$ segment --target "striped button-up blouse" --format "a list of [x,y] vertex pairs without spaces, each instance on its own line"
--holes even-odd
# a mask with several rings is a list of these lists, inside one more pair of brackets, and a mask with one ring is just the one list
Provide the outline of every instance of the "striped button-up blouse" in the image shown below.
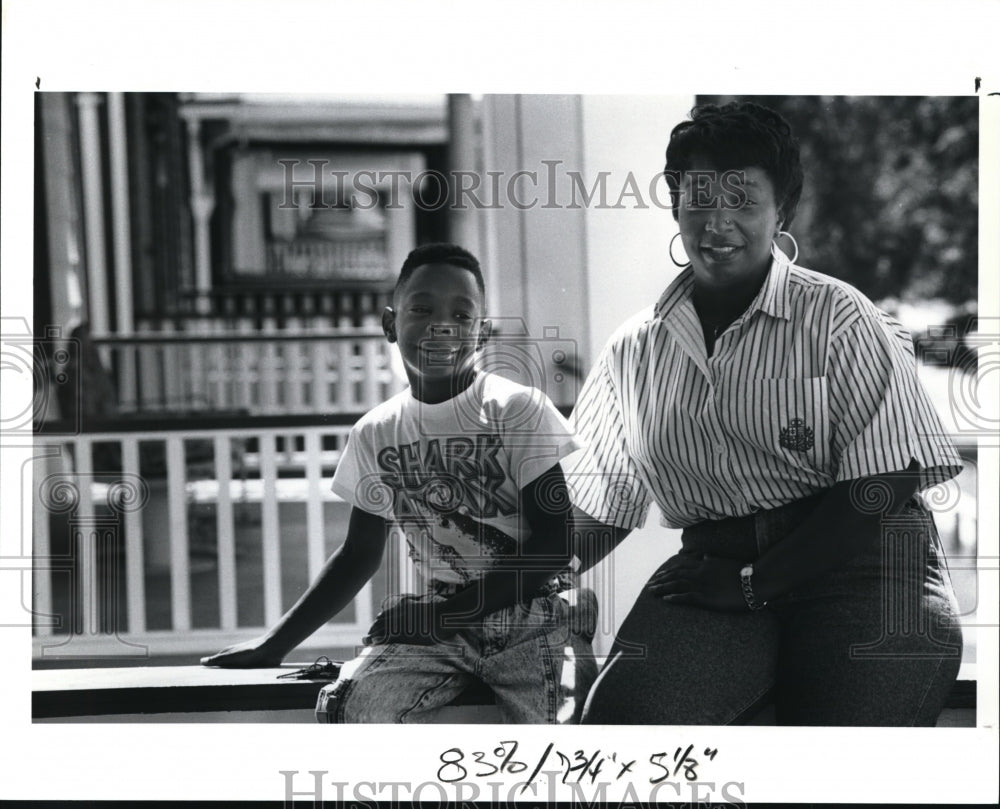
[[906,469],[914,458],[921,467],[920,489],[954,477],[962,463],[917,377],[912,343],[906,330],[849,284],[793,265],[784,256],[774,261],[763,286],[749,308],[717,338],[712,356],[708,356],[700,323],[692,303],[693,273],[689,266],[671,283],[655,306],[626,322],[609,340],[585,384],[574,410],[576,429],[587,447],[566,475],[575,505],[600,521],[629,529],[644,523],[650,502],[656,501],[666,526],[681,527],[704,520],[743,515],[799,499],[844,481]]

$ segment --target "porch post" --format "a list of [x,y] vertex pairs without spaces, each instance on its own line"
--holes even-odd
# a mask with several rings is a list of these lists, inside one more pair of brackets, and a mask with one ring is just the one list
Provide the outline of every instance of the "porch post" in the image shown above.
[[197,294],[196,305],[198,313],[206,313],[210,311],[209,293],[211,289],[210,217],[214,208],[215,200],[210,188],[206,186],[204,178],[204,162],[200,139],[200,119],[193,117],[186,117],[188,137],[188,158],[191,195],[191,206],[194,228],[196,290]]
[[[448,98],[448,165],[451,190],[450,198],[452,206],[448,219],[449,237],[451,241],[476,252],[478,248],[478,218],[480,214],[468,198],[458,199],[458,186],[464,181],[467,188],[472,181],[456,177],[456,172],[474,173],[478,175],[479,167],[476,152],[476,133],[475,110],[471,95],[465,94],[450,94]],[[464,210],[458,207],[459,203],[465,206]]]
[[[92,336],[100,338],[109,334],[109,303],[105,239],[102,171],[98,109],[101,100],[97,93],[85,92],[76,96],[79,109],[80,149],[84,206],[84,224],[86,251],[86,269],[90,330]],[[102,362],[109,364],[108,348],[101,347]]]
[[[109,141],[112,213],[115,267],[117,334],[130,336],[134,330],[133,301],[133,281],[131,255],[131,231],[127,163],[127,149],[124,95],[119,92],[108,93]],[[133,403],[137,401],[135,356],[134,349],[125,347],[120,357],[118,394],[120,402]]]

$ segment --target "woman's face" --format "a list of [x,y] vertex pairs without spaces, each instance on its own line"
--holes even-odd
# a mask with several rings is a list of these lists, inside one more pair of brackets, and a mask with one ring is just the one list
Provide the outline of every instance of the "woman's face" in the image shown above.
[[692,263],[697,281],[706,286],[725,287],[762,276],[771,264],[770,245],[780,229],[780,215],[773,185],[767,173],[761,168],[752,166],[737,170],[717,171],[707,166],[703,169],[686,170],[681,179],[678,220],[683,245]]

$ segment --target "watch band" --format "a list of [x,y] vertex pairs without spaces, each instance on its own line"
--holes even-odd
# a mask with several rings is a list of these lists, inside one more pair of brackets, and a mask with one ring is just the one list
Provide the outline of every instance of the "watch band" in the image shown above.
[[752,586],[753,565],[748,562],[740,571],[741,587],[744,600],[750,610],[755,611],[762,609],[766,606],[766,602],[758,602],[755,597]]

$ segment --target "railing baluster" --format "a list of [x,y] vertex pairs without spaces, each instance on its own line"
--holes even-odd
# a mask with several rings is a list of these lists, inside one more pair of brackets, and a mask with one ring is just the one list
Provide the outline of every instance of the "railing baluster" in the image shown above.
[[[209,407],[206,361],[210,359],[205,356],[204,345],[197,342],[187,344],[188,368],[181,373],[181,385],[183,390],[185,379],[190,392],[188,396],[182,396],[180,407],[195,410]],[[208,330],[208,325],[203,319],[197,319],[189,324],[194,335],[206,334]]]
[[[353,354],[354,340],[339,340],[336,345],[337,365],[337,376],[338,382],[336,407],[341,411],[347,412],[354,409]],[[339,320],[339,325],[342,330],[348,331],[353,329],[353,325],[349,316],[342,315]]]
[[[208,348],[208,406],[215,410],[226,410],[229,406],[228,375],[227,373],[226,348],[225,343],[212,343]],[[210,334],[220,334],[226,329],[222,320],[218,318],[212,318],[207,325],[207,329]]]
[[275,453],[275,433],[268,432],[260,435],[259,441],[260,455],[260,470],[263,492],[261,508],[261,529],[265,624],[271,627],[282,615],[281,591],[281,570],[278,504],[276,490],[277,471]]
[[305,471],[308,484],[306,506],[308,575],[311,582],[316,579],[325,561],[324,527],[323,512],[321,454],[321,434],[315,429],[311,429],[305,433],[305,450],[306,456]]
[[[164,368],[164,380],[163,405],[168,408],[175,407],[190,407],[186,391],[185,378],[188,374],[182,372],[180,365],[180,354],[177,349],[182,347],[175,343],[161,346]],[[166,334],[175,334],[174,324],[165,320],[160,330]]]
[[53,620],[51,553],[50,514],[41,496],[41,485],[51,472],[51,458],[60,458],[59,454],[50,449],[45,454],[34,457],[32,463],[33,486],[32,509],[33,528],[32,553],[34,559],[33,580],[33,590],[34,594],[33,609],[35,613],[33,621],[36,636],[48,636],[52,634]]
[[[147,410],[158,405],[161,397],[160,372],[160,347],[153,345],[146,345],[139,348],[140,358],[141,382],[140,389],[140,401],[132,402],[123,401],[128,407],[138,410]],[[144,322],[139,328],[140,333],[147,333],[152,331]]]
[[234,515],[231,495],[232,475],[231,450],[231,439],[227,436],[216,436],[214,440],[215,473],[218,483],[218,498],[216,506],[217,549],[220,614],[220,629],[235,629],[237,625],[237,599]]
[[[146,632],[145,592],[144,537],[142,523],[142,512],[136,509],[126,509],[124,515],[125,539],[125,576],[128,629],[131,634]],[[132,478],[139,479],[140,471],[138,440],[133,436],[127,436],[122,439],[122,469],[125,480]]]
[[[332,408],[329,393],[329,375],[328,370],[329,342],[318,340],[313,340],[310,347],[311,366],[308,371],[312,381],[311,383],[312,407],[315,412],[329,412]],[[317,330],[323,328],[322,317],[315,320]]]
[[[262,412],[266,414],[276,414],[280,412],[277,387],[279,358],[277,344],[272,341],[267,341],[260,347],[259,362],[260,371],[259,375],[260,383],[259,392],[260,400],[258,404]],[[276,319],[272,316],[264,319],[261,333],[268,334],[277,333]],[[269,309],[273,309],[275,301],[269,297]]]
[[171,601],[172,627],[174,631],[188,631],[191,627],[190,572],[188,542],[187,509],[185,486],[186,476],[184,442],[183,435],[171,434],[166,441],[167,476],[168,482],[168,520],[170,533]]
[[[234,342],[219,346],[220,378],[221,394],[219,402],[219,409],[226,409],[235,408],[239,400],[237,390],[236,370],[238,366],[238,349]],[[224,320],[218,320],[215,325],[218,333],[226,333],[228,328]]]
[[[252,394],[253,374],[253,359],[251,353],[255,347],[246,343],[241,343],[237,349],[238,363],[234,372],[238,393],[237,398],[238,406],[253,412],[255,402]],[[251,335],[254,331],[252,320],[244,318],[239,321],[238,332]]]
[[118,372],[118,401],[129,403],[134,406],[138,406],[137,379],[137,360],[135,347],[126,343],[117,346]]
[[[366,410],[370,409],[382,401],[379,388],[379,351],[380,347],[378,343],[371,339],[361,339],[362,381],[362,408]],[[373,315],[366,315],[363,320],[363,328],[378,328],[378,318]]]
[[328,322],[333,322],[333,317],[337,306],[335,293],[329,292],[322,292],[319,297],[319,310],[321,317],[320,328],[326,328]]
[[90,529],[95,523],[95,517],[91,486],[93,480],[92,441],[86,436],[81,436],[75,442],[75,456],[76,476],[78,483],[79,497],[75,519],[78,526],[83,526],[83,531],[74,531],[74,537],[80,541],[76,550],[79,569],[79,576],[82,635],[92,635],[98,633],[100,626],[97,557],[97,548]]
[[[301,341],[284,343],[282,348],[285,362],[285,381],[284,385],[286,404],[285,412],[294,413],[306,412],[303,402],[302,355]],[[305,325],[298,317],[289,317],[286,324],[290,330],[301,330]]]

